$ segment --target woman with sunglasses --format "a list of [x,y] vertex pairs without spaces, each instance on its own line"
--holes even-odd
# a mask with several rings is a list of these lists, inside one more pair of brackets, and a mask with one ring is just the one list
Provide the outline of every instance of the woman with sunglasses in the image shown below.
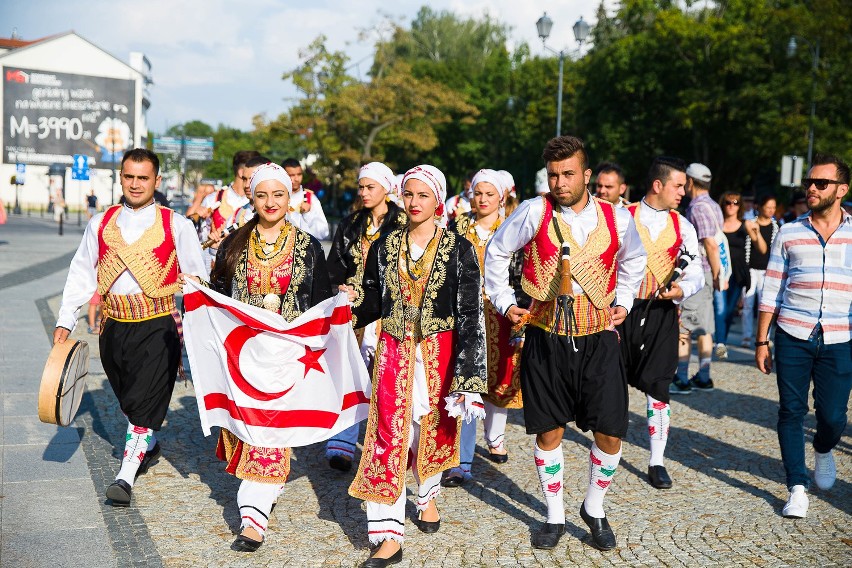
[[379,568],[401,561],[405,530],[406,474],[409,464],[417,482],[416,505],[419,514],[415,524],[425,534],[439,531],[440,519],[435,500],[441,489],[441,472],[459,465],[460,416],[467,420],[484,417],[481,395],[487,392],[485,334],[479,265],[473,244],[446,228],[444,209],[446,189],[445,176],[435,167],[423,164],[408,171],[403,178],[403,202],[409,219],[407,228],[393,230],[369,248],[363,283],[364,300],[352,308],[359,327],[382,318],[374,365],[371,401],[361,459],[348,493],[366,501],[369,540],[376,548],[362,567]]
[[761,235],[767,246],[767,250],[762,253],[757,245],[748,238],[746,248],[746,262],[749,266],[750,284],[745,293],[743,300],[743,310],[742,314],[743,334],[742,346],[749,349],[752,345],[754,327],[755,308],[759,303],[759,297],[769,259],[769,251],[781,225],[774,218],[777,206],[775,195],[765,195],[757,200],[758,214],[756,221]]
[[746,258],[746,244],[749,239],[760,253],[766,253],[768,249],[766,241],[762,237],[757,224],[754,220],[743,220],[743,204],[739,192],[724,192],[719,201],[723,214],[723,231],[728,241],[731,260],[732,274],[726,290],[714,292],[715,329],[715,353],[718,359],[726,359],[728,355],[727,344],[728,334],[738,302],[744,290],[750,287],[749,267]]

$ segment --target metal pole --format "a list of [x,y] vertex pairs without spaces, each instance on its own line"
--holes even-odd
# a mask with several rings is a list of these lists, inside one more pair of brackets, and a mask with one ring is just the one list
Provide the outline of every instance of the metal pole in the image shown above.
[[815,42],[814,49],[812,53],[813,58],[812,65],[812,77],[811,100],[809,123],[808,144],[808,169],[812,166],[814,139],[815,106],[816,106],[815,96],[820,47],[819,38]]
[[557,118],[556,135],[557,137],[561,136],[562,107],[563,79],[564,49],[559,52],[559,68],[557,110]]

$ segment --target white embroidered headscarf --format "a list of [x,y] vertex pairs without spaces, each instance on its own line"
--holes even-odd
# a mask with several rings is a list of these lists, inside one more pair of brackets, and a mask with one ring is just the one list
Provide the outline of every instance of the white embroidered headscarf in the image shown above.
[[438,219],[435,224],[442,228],[446,227],[447,223],[447,216],[445,208],[446,194],[446,179],[443,173],[437,168],[433,166],[423,164],[410,169],[404,174],[401,186],[402,190],[409,179],[416,179],[426,184],[433,192],[439,205],[435,212]]
[[273,163],[269,163],[260,166],[253,174],[250,180],[250,193],[253,197],[257,185],[264,181],[275,180],[283,184],[287,189],[289,194],[293,192],[292,183],[290,178],[286,171],[279,165]]
[[480,169],[474,176],[471,182],[471,188],[475,191],[477,185],[482,182],[488,183],[494,186],[499,193],[501,201],[505,195],[506,191],[505,179],[499,172],[492,169]]
[[396,178],[392,170],[386,165],[380,162],[370,162],[360,168],[358,176],[359,181],[364,178],[369,178],[378,182],[385,190],[386,194],[390,194],[394,193],[396,182]]
[[505,170],[499,170],[498,172],[502,177],[505,181],[506,187],[507,192],[514,197],[516,197],[516,192],[515,181],[511,173]]

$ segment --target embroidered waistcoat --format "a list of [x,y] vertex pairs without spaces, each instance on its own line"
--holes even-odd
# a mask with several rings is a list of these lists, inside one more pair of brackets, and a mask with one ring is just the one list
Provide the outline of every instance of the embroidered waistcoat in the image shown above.
[[179,268],[172,226],[172,210],[155,205],[155,221],[133,244],[127,244],[124,240],[116,221],[122,205],[111,206],[105,213],[98,230],[99,256],[97,274],[99,294],[105,295],[121,274],[127,269],[139,284],[145,296],[152,298],[162,298],[171,296],[180,290],[178,279]]
[[233,215],[234,209],[227,200],[225,196],[227,189],[223,189],[218,191],[216,199],[219,203],[219,207],[214,210],[211,217],[212,221],[213,230],[217,231],[222,229]]
[[674,270],[680,248],[683,242],[680,227],[679,213],[671,209],[665,227],[655,241],[651,239],[650,234],[646,226],[640,222],[640,208],[638,203],[626,207],[634,217],[636,228],[647,254],[647,264],[645,273],[637,295],[637,299],[646,299],[652,296],[660,286],[670,278]]

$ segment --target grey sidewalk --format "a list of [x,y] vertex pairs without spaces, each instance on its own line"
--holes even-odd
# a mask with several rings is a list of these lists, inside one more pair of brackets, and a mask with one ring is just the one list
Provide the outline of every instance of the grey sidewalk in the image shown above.
[[[36,394],[68,262],[81,234],[73,225],[61,239],[48,221],[10,216],[9,224],[0,227],[0,389],[3,399],[0,427],[0,522],[0,566],[356,566],[368,556],[364,504],[346,495],[351,476],[328,470],[321,445],[295,449],[291,477],[271,520],[267,543],[253,556],[231,552],[228,547],[239,524],[235,496],[238,483],[214,457],[215,439],[202,437],[191,382],[177,384],[167,421],[160,435],[164,458],[135,484],[133,507],[115,510],[104,503],[103,492],[117,471],[125,424],[97,359],[97,337],[86,334],[84,323],[75,334],[90,342],[93,355],[87,393],[74,428],[58,428],[40,424],[36,416]],[[643,396],[631,390],[630,430],[606,505],[618,542],[618,550],[605,555],[588,546],[588,532],[577,513],[586,485],[589,436],[568,429],[564,440],[566,535],[554,551],[533,550],[529,543],[530,530],[542,522],[545,511],[532,460],[532,439],[524,433],[520,411],[510,411],[507,441],[511,460],[499,467],[484,459],[480,432],[473,482],[444,492],[438,503],[444,521],[438,535],[424,535],[407,521],[404,560],[399,566],[705,566],[852,566],[852,441],[848,431],[837,448],[838,482],[830,492],[813,490],[807,519],[787,520],[778,515],[786,497],[776,434],[777,393],[774,378],[757,374],[748,351],[732,347],[730,360],[712,365],[716,391],[674,398],[667,466],[676,484],[672,490],[656,491],[646,481],[648,450]],[[806,438],[813,438],[813,414],[806,420]],[[808,444],[808,465],[813,465],[813,453]]]

